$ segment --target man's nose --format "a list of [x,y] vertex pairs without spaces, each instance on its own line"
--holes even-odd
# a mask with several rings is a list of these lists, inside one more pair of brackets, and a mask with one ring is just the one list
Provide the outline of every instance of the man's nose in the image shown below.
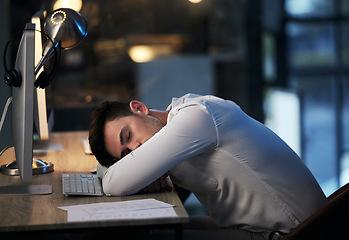
[[133,142],[130,142],[127,146],[127,148],[131,150],[132,151],[136,150],[136,149],[142,144],[136,141]]

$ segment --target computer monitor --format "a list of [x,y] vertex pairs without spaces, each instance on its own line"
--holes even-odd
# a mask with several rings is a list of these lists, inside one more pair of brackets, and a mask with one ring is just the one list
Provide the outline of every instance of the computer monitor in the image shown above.
[[13,103],[12,110],[12,131],[16,157],[16,161],[12,163],[8,166],[6,174],[15,175],[19,174],[23,182],[30,182],[32,178],[33,173],[44,173],[53,171],[53,164],[48,164],[38,159],[33,159],[33,126],[35,120],[40,139],[44,140],[48,140],[48,127],[46,111],[46,101],[45,92],[34,87],[35,77],[35,63],[38,62],[35,58],[38,54],[41,58],[42,44],[38,47],[39,51],[35,51],[35,47],[40,45],[34,42],[36,41],[41,42],[41,36],[35,36],[36,32],[36,24],[28,23],[24,30],[17,53],[15,65],[15,69],[20,75],[22,79],[22,84],[18,87],[13,87],[12,92]]
[[21,75],[22,81],[21,86],[12,88],[12,116],[13,138],[15,150],[16,160],[18,166],[19,174],[23,182],[30,182],[32,178],[33,141],[33,128],[34,84],[34,55],[35,31],[32,31],[36,28],[34,24],[28,23],[25,28],[18,49],[15,64],[15,70]]
[[[44,89],[34,87],[35,78],[41,73],[41,69],[35,77],[35,68],[42,56],[42,20],[44,16],[42,11],[35,14],[32,18],[32,24],[27,24],[22,36],[16,57],[15,69],[20,75],[22,79],[22,84],[18,87],[13,87],[12,92],[13,103],[12,110],[12,132],[15,150],[16,160],[8,164],[1,167],[1,172],[10,175],[20,175],[23,182],[30,182],[33,174],[45,173],[53,171],[53,163],[48,164],[38,159],[33,159],[33,151],[34,146],[39,147],[42,153],[42,148],[46,147],[49,137],[50,128],[48,122],[46,111],[46,94]],[[34,131],[33,126],[34,122],[36,127],[35,146],[33,143],[34,137]]]
[[[17,166],[22,182],[31,182],[33,173],[32,165],[33,161],[33,140],[34,90],[35,90],[34,83],[35,75],[34,71],[35,39],[35,24],[27,23],[23,32],[18,49],[14,68],[19,74],[22,80],[19,87],[12,87],[12,131],[16,160],[15,162]],[[0,194],[47,194],[52,192],[52,186],[48,185],[16,185],[12,186],[0,186]]]

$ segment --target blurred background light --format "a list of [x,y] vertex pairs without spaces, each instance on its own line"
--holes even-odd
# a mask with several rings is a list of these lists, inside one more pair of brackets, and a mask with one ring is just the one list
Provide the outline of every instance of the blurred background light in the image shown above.
[[53,10],[61,8],[70,8],[78,12],[81,10],[82,4],[82,0],[57,0],[54,5]]

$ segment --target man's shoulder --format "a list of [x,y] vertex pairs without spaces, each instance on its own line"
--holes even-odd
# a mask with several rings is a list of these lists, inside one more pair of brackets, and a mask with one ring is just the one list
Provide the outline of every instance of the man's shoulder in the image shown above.
[[179,107],[179,108],[183,107],[197,104],[201,104],[204,105],[206,101],[222,100],[224,100],[212,95],[202,95],[191,93],[189,93],[179,98],[176,97],[172,98],[172,102],[171,103],[167,109],[168,110],[175,109],[173,108]]

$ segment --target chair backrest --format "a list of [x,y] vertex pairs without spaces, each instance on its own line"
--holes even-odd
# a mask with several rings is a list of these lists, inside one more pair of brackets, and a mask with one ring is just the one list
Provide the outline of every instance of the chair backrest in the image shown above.
[[329,202],[323,207],[309,217],[286,235],[283,239],[284,240],[318,239],[343,239],[346,237],[345,239],[349,239],[349,233],[345,231],[349,228],[349,183],[348,183],[342,187],[328,197]]

